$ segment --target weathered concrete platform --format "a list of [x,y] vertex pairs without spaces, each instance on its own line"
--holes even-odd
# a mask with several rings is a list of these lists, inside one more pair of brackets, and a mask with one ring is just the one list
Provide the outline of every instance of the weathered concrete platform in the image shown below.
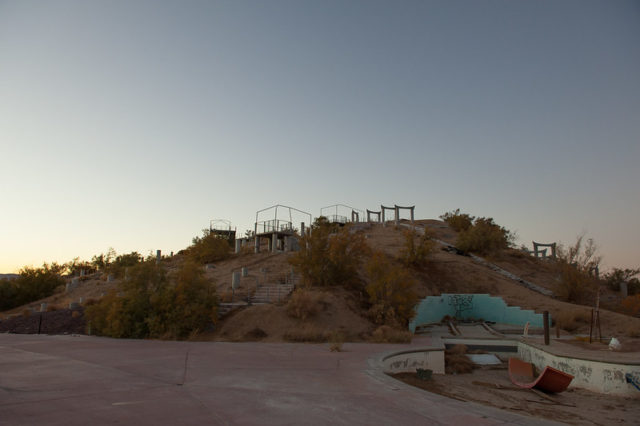
[[430,343],[428,338],[419,338],[411,345],[344,344],[344,352],[331,353],[326,345],[239,343],[171,342],[141,340],[120,340],[82,336],[49,336],[0,334],[0,425],[172,424],[186,425],[217,424],[343,424],[347,425],[444,424],[448,425],[545,424],[551,423],[472,403],[457,401],[417,389],[382,374],[382,354]]

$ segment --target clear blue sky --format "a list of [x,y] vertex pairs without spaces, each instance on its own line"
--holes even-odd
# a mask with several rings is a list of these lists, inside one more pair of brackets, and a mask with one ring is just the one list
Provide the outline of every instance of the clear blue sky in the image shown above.
[[415,205],[418,218],[434,218],[455,207],[478,216],[491,216],[500,224],[519,233],[521,243],[558,241],[571,244],[582,231],[599,242],[606,266],[640,267],[640,2],[636,1],[141,1],[19,1],[0,1],[0,272],[12,272],[24,265],[91,257],[112,247],[119,252],[179,251],[214,218],[230,219],[241,232],[252,227],[256,210],[281,202],[318,215],[321,207],[339,202],[370,210],[385,204]]

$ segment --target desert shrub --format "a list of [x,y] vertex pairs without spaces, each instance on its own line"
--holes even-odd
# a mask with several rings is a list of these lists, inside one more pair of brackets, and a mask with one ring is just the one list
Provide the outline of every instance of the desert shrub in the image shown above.
[[492,218],[476,218],[471,226],[459,232],[456,243],[456,247],[465,252],[472,252],[485,255],[492,254],[509,247],[514,237],[512,233],[494,222]]
[[431,253],[433,252],[434,246],[434,242],[429,236],[426,228],[423,235],[419,235],[415,230],[409,230],[404,233],[405,241],[404,248],[401,250],[399,258],[404,265],[407,266],[421,267],[427,264]]
[[86,315],[94,333],[119,338],[187,338],[193,333],[204,329],[215,319],[217,302],[214,287],[210,281],[205,278],[202,268],[192,262],[185,262],[174,276],[169,277],[163,267],[152,262],[146,262],[132,267],[128,276],[119,286],[120,297],[115,290],[109,293],[97,303],[86,308]]
[[285,332],[283,336],[284,340],[291,342],[298,342],[319,343],[326,342],[328,337],[324,330],[318,327],[307,323],[302,325],[295,327]]
[[476,366],[466,355],[467,351],[467,347],[464,345],[456,345],[445,351],[445,374],[462,374],[471,373]]
[[226,237],[217,235],[212,233],[207,229],[203,229],[203,237],[194,237],[192,240],[192,244],[186,251],[187,256],[199,264],[211,263],[228,258],[231,254],[231,246],[229,241]]
[[171,279],[176,285],[170,286],[151,300],[153,308],[152,313],[147,319],[151,337],[158,337],[164,335],[174,338],[183,339],[196,332],[202,331],[217,320],[217,306],[216,289],[212,282],[206,278],[201,267],[192,262],[185,262]]
[[410,343],[412,338],[412,334],[406,330],[401,330],[387,325],[383,325],[379,327],[372,333],[371,340],[376,343]]
[[45,263],[42,267],[35,268],[31,267],[25,267],[20,270],[17,278],[10,280],[0,280],[0,310],[6,310],[32,302],[52,295],[57,287],[64,285],[64,281],[59,274],[62,270],[60,266],[56,264],[49,265]]
[[613,291],[620,291],[620,285],[623,283],[627,283],[627,287],[628,295],[632,295],[640,293],[640,280],[636,277],[640,272],[640,268],[636,269],[625,269],[615,268],[604,276],[604,280],[607,287]]
[[465,213],[460,213],[460,208],[446,213],[439,217],[444,221],[453,229],[458,232],[466,230],[472,226],[475,217],[469,215]]
[[303,289],[298,289],[294,291],[286,305],[286,311],[289,316],[299,319],[304,320],[315,315],[317,313],[325,308],[324,294]]
[[559,312],[554,316],[556,326],[569,332],[573,332],[577,330],[584,325],[590,324],[591,319],[590,312],[583,309],[572,309],[570,310],[563,310]]
[[328,340],[330,344],[328,349],[332,352],[342,352],[342,346],[345,341],[345,336],[343,332],[339,330],[335,330],[330,332],[328,336]]
[[597,290],[597,282],[592,276],[580,270],[574,265],[560,262],[560,278],[555,284],[553,290],[554,294],[558,299],[569,302],[578,303],[588,302],[592,300]]
[[640,293],[635,295],[629,296],[622,300],[621,305],[623,312],[629,315],[634,316],[638,316],[640,313]]
[[558,262],[560,271],[560,278],[554,287],[554,295],[561,300],[578,303],[591,302],[594,297],[598,287],[597,279],[593,276],[593,272],[598,266],[601,259],[597,254],[597,247],[593,239],[589,239],[584,243],[583,235],[577,237],[576,244],[567,248],[559,244],[557,251]]
[[311,227],[311,233],[301,237],[300,249],[290,257],[289,261],[296,271],[301,275],[303,282],[307,285],[322,287],[337,285],[348,287],[355,287],[359,282],[358,271],[369,249],[362,234],[351,234],[348,227],[340,228],[330,225],[325,217],[319,217]]
[[415,291],[415,282],[406,269],[390,262],[382,252],[375,252],[367,263],[366,268],[368,279],[366,289],[371,307],[369,312],[375,322],[379,324],[406,326],[415,314],[414,308],[418,301],[418,297]]
[[112,274],[116,277],[120,279],[124,278],[128,269],[133,267],[139,264],[143,261],[143,256],[135,251],[126,254],[116,255],[114,250],[113,255],[113,259],[111,260],[102,267],[102,270],[109,274]]

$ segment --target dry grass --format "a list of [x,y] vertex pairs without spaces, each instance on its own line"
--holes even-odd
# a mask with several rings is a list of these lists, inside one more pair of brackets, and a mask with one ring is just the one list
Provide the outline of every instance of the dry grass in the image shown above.
[[264,330],[259,327],[256,327],[245,333],[243,341],[258,341],[263,339],[267,337],[268,335]]
[[558,313],[555,317],[556,325],[560,328],[571,333],[576,331],[582,326],[590,324],[591,319],[591,315],[588,310],[576,308],[576,309],[567,310],[563,310]]
[[318,327],[311,324],[306,324],[292,328],[283,334],[283,340],[291,342],[314,343],[322,343],[327,341],[327,333],[322,329]]
[[391,327],[387,325],[383,325],[379,327],[372,333],[371,340],[376,343],[410,343],[412,338],[412,333],[408,332],[410,331],[396,329]]
[[342,346],[345,340],[345,336],[344,333],[338,330],[335,330],[329,334],[328,339],[330,344],[329,349],[332,352],[342,352]]
[[286,311],[289,316],[298,319],[305,320],[315,315],[326,308],[326,304],[325,295],[321,292],[299,289],[294,291],[289,300],[286,307]]

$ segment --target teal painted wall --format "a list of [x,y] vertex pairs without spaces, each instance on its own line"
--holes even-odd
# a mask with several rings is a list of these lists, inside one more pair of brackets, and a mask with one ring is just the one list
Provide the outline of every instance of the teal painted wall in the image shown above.
[[543,327],[543,315],[530,310],[524,310],[518,307],[508,306],[501,297],[493,296],[486,294],[461,295],[451,294],[443,294],[439,296],[430,296],[420,302],[416,308],[416,315],[409,325],[410,332],[414,332],[417,325],[439,322],[446,315],[456,317],[455,299],[470,301],[465,305],[465,309],[461,310],[458,318],[462,320],[479,319],[505,324],[524,325],[529,322],[531,327]]

